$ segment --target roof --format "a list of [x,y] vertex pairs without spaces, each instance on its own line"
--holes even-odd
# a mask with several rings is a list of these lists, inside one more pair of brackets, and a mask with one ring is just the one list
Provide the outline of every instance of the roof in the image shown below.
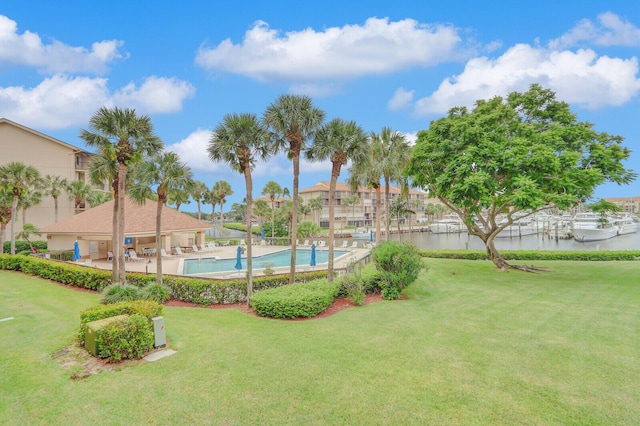
[[[322,181],[315,184],[314,186],[303,189],[298,192],[302,193],[309,193],[323,191],[329,191],[330,181]],[[336,191],[343,191],[350,192],[351,190],[350,185],[340,182],[336,182]],[[392,194],[399,194],[401,191],[399,187],[394,186],[390,186],[388,191]],[[374,190],[366,186],[360,185],[358,188],[358,192],[370,192]],[[427,194],[423,191],[417,190],[410,187],[409,193],[414,194]],[[384,192],[385,187],[381,185],[380,188],[381,192],[385,193]]]
[[81,153],[91,154],[89,152],[75,146],[62,141],[32,129],[23,125],[17,123],[6,118],[0,118],[0,124],[7,124],[13,126],[22,130],[36,135],[40,137],[63,146],[67,148],[76,152]]
[[[41,228],[40,232],[44,234],[104,235],[112,235],[113,211],[114,200],[105,203],[81,213]],[[157,203],[148,199],[144,205],[139,205],[129,198],[125,198],[125,234],[129,235],[136,234],[155,234]],[[163,205],[162,214],[162,232],[194,231],[208,229],[212,225]]]

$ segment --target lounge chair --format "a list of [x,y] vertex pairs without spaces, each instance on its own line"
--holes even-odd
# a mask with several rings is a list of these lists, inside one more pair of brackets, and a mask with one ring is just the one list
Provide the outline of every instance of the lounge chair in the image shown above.
[[348,241],[346,240],[344,240],[342,244],[341,248],[346,248],[344,249],[348,248]]
[[309,245],[309,240],[304,240],[304,244],[303,242],[302,247],[308,247]]
[[317,240],[314,240],[312,243],[312,245],[316,245],[314,246],[318,247],[318,243]]
[[204,250],[199,250],[197,246],[197,245],[193,244],[195,245],[192,245],[192,252],[196,253],[200,253]]
[[141,258],[137,256],[137,253],[133,250],[131,250],[128,252],[129,256],[129,260],[136,262],[145,261],[146,259]]
[[174,256],[172,255],[167,254],[164,248],[162,249],[161,250],[161,256],[164,258],[171,258]]
[[351,246],[352,249],[357,249],[358,247],[358,241],[353,241],[352,245]]
[[110,262],[108,261],[113,261],[113,258],[114,256],[112,251],[108,251],[107,261]]
[[177,246],[173,248],[175,252],[178,256],[186,256],[186,255],[182,250],[180,246]]
[[240,241],[239,245],[244,246],[246,245],[246,243],[244,239],[240,239]]
[[320,242],[319,240],[318,246],[321,247],[325,247],[326,245],[326,241],[322,240]]

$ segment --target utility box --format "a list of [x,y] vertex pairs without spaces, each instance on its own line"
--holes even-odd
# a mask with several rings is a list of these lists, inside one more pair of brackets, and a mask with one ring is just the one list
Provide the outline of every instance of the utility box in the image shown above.
[[153,328],[154,333],[155,341],[154,347],[157,348],[166,346],[166,340],[164,322],[164,318],[160,316],[152,318]]
[[90,322],[86,324],[85,341],[85,348],[94,356],[99,357],[100,349],[99,345],[97,341],[100,335],[101,331],[104,327],[112,322],[127,318],[127,315],[120,315]]

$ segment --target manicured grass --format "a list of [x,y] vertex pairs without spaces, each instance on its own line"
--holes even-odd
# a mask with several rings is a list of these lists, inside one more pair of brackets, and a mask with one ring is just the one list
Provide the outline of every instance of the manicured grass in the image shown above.
[[15,320],[0,323],[0,424],[481,424],[637,424],[640,419],[640,331],[638,262],[535,262],[553,270],[545,273],[499,272],[487,261],[424,259],[429,268],[407,291],[408,300],[384,302],[347,310],[321,320],[286,322],[252,317],[233,310],[165,307],[166,334],[177,354],[154,363],[141,362],[115,372],[105,372],[76,381],[51,356],[72,341],[82,309],[98,303],[99,296],[64,288],[46,281],[9,272],[0,272],[0,318],[14,316]]

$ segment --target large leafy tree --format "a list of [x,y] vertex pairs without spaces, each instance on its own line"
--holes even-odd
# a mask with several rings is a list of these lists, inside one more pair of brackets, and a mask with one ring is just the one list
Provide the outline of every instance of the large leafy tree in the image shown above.
[[[299,164],[301,152],[305,149],[306,141],[311,138],[324,121],[325,113],[320,109],[314,106],[310,97],[299,95],[281,95],[276,101],[268,106],[263,116],[263,123],[269,127],[271,136],[277,151],[286,151],[293,164],[293,208],[292,217],[297,218],[298,214]],[[291,225],[292,243],[291,255],[290,284],[295,281],[296,248],[297,220],[293,220]]]
[[156,155],[163,147],[162,141],[155,135],[150,117],[146,115],[138,115],[134,109],[108,108],[102,106],[91,118],[89,122],[89,130],[82,129],[80,136],[88,146],[97,149],[103,158],[105,170],[112,171],[115,166],[118,172],[114,175],[110,172],[105,175],[111,178],[111,184],[114,194],[113,234],[112,249],[114,254],[113,269],[113,281],[122,285],[126,283],[125,268],[125,254],[123,249],[124,233],[124,207],[125,187],[128,167],[142,160],[144,156]]
[[[518,218],[544,209],[555,208],[566,210],[592,197],[596,186],[606,182],[627,184],[637,176],[622,163],[630,156],[630,151],[622,145],[623,138],[594,130],[592,123],[579,122],[567,103],[556,100],[554,92],[533,84],[526,93],[513,92],[507,96],[478,101],[472,110],[462,107],[453,108],[446,117],[432,122],[428,130],[420,131],[407,172],[414,184],[428,191],[464,220],[471,235],[477,236],[485,243],[488,256],[498,268],[505,269],[517,267],[509,265],[495,248],[494,239],[499,232]],[[498,224],[498,216],[508,219]]]
[[16,234],[15,227],[18,206],[25,193],[32,187],[39,186],[41,179],[39,172],[35,167],[19,162],[13,162],[0,167],[0,187],[4,187],[6,191],[10,192],[12,196],[10,234],[11,232],[11,254],[14,255],[16,251],[15,246],[15,238]]
[[157,199],[156,220],[156,260],[157,266],[156,271],[158,284],[162,284],[162,256],[161,252],[162,242],[161,236],[162,224],[162,211],[167,202],[169,193],[173,191],[182,191],[188,193],[192,190],[193,182],[191,169],[180,161],[178,154],[171,152],[164,152],[154,156],[143,162],[136,165],[134,171],[135,184],[128,191],[132,198],[139,203],[144,203],[148,199]]
[[219,224],[220,231],[220,235],[222,235],[223,229],[224,218],[223,211],[223,207],[226,201],[227,196],[233,195],[233,191],[230,184],[227,181],[221,180],[214,183],[212,190],[215,195],[217,202],[220,206],[220,226]]
[[359,125],[354,121],[346,121],[336,117],[322,126],[315,136],[313,145],[306,152],[307,158],[312,161],[321,161],[330,160],[332,164],[331,176],[329,190],[329,237],[328,244],[329,248],[328,271],[328,281],[333,281],[334,270],[334,247],[335,207],[335,193],[337,181],[340,175],[341,169],[350,160],[356,163],[362,161],[366,154],[366,146],[367,136]]
[[384,127],[380,133],[371,132],[371,142],[375,145],[378,152],[378,157],[379,167],[382,172],[385,186],[385,237],[388,242],[390,236],[390,205],[391,203],[389,191],[391,181],[400,182],[403,177],[403,172],[410,158],[410,147],[407,140],[403,134],[388,127]]
[[58,204],[59,198],[63,190],[67,191],[66,190],[68,183],[66,179],[61,177],[57,175],[53,175],[47,174],[44,179],[43,186],[44,194],[52,197],[54,201],[54,219],[56,223],[58,220]]
[[[273,225],[275,218],[275,201],[278,196],[281,195],[283,191],[281,186],[277,182],[273,181],[269,181],[265,186],[262,191],[262,195],[268,195],[270,199],[271,203],[271,220]],[[272,226],[272,238],[275,236],[274,231],[274,226]]]
[[254,114],[248,113],[241,114],[228,114],[224,116],[222,122],[216,126],[211,136],[208,148],[209,158],[215,162],[224,162],[228,164],[235,170],[244,175],[246,188],[246,202],[247,246],[247,301],[249,305],[253,293],[252,272],[252,235],[251,231],[252,211],[252,177],[251,172],[257,161],[267,159],[271,153],[267,130]]

